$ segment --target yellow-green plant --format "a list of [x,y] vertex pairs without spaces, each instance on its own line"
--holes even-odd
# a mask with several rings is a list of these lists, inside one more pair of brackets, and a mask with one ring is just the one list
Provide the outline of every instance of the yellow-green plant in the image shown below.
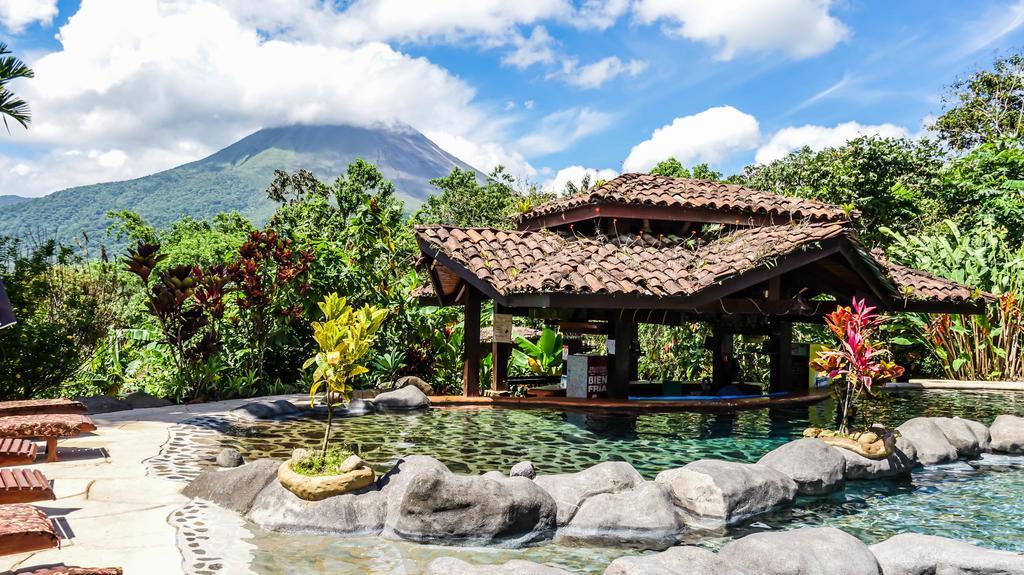
[[323,393],[328,413],[327,424],[321,448],[321,457],[325,456],[330,435],[334,408],[340,403],[349,401],[352,390],[351,382],[353,378],[369,371],[360,361],[370,348],[377,332],[388,314],[386,309],[366,305],[357,310],[348,305],[347,300],[336,293],[330,293],[318,305],[324,315],[324,322],[312,322],[313,336],[320,350],[303,364],[304,369],[315,366],[310,394],[311,404],[315,403],[318,393]]

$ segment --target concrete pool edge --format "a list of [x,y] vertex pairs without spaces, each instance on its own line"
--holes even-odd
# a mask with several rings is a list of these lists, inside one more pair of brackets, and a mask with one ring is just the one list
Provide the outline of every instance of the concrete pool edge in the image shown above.
[[923,390],[927,389],[944,390],[966,390],[989,391],[1024,391],[1024,382],[1016,381],[991,381],[969,380],[927,379],[915,379],[904,382],[897,382],[886,384],[885,389],[890,390]]

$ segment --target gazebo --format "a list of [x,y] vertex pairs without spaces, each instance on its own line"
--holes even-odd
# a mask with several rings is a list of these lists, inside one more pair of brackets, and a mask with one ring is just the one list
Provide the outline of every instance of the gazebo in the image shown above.
[[[966,314],[982,312],[987,295],[960,284],[887,261],[880,253],[870,252],[859,241],[853,225],[860,215],[837,206],[755,190],[735,184],[626,173],[582,194],[550,201],[518,216],[518,230],[417,225],[415,232],[436,303],[465,307],[464,395],[479,395],[481,303],[493,299],[495,313],[598,326],[617,344],[609,351],[607,397],[620,400],[628,398],[630,381],[636,378],[636,329],[640,323],[679,324],[704,321],[712,326],[713,363],[713,379],[723,378],[723,360],[731,351],[732,334],[767,335],[772,392],[796,392],[792,363],[794,322],[821,322],[824,315],[857,296],[884,310]],[[492,390],[507,389],[507,364],[511,344],[496,337],[491,344],[494,361]]]

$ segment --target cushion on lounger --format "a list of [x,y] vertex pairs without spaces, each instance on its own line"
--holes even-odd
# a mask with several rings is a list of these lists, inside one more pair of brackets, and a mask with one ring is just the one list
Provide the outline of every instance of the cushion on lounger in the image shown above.
[[14,575],[122,575],[123,571],[121,567],[99,568],[93,568],[71,567],[60,565],[53,565],[55,566],[30,568],[17,571]]
[[97,428],[88,417],[76,414],[42,414],[38,415],[29,415],[0,417],[0,437],[19,437],[23,438],[34,437],[38,438],[49,437],[68,437],[95,430]]
[[47,399],[4,401],[0,402],[0,416],[50,414],[85,414],[88,410],[82,402],[61,398],[59,399]]
[[23,465],[29,464],[35,461],[37,454],[37,447],[35,443],[26,439],[8,438],[0,438],[0,466]]
[[19,504],[0,505],[0,556],[40,550],[59,546],[60,539],[48,517],[40,510],[29,505]]
[[55,500],[56,498],[50,483],[40,471],[25,469],[2,469],[0,473],[0,504],[21,503],[26,503],[49,500]]

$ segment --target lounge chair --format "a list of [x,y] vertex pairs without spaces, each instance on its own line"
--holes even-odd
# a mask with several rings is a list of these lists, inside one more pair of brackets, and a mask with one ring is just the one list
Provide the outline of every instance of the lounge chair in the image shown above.
[[2,438],[0,441],[0,467],[31,464],[35,461],[37,454],[37,447],[35,443],[29,440],[24,439]]
[[79,401],[60,398],[58,399],[48,399],[5,401],[0,402],[0,416],[55,414],[87,414],[87,407]]
[[0,555],[6,555],[17,554],[59,547],[60,539],[49,518],[41,511],[33,506],[22,504],[12,504],[10,505],[0,505]]
[[43,414],[39,415],[25,415],[4,417],[0,418],[0,438],[45,439],[47,451],[47,462],[57,462],[57,439],[61,437],[73,437],[85,432],[95,431],[96,427],[92,420],[83,415],[75,414]]
[[49,481],[39,470],[19,469],[2,469],[0,473],[0,504],[23,503],[52,500],[56,499],[55,494]]
[[121,567],[107,568],[93,568],[71,567],[63,565],[53,565],[46,567],[37,567],[19,570],[13,575],[123,575],[123,571]]

